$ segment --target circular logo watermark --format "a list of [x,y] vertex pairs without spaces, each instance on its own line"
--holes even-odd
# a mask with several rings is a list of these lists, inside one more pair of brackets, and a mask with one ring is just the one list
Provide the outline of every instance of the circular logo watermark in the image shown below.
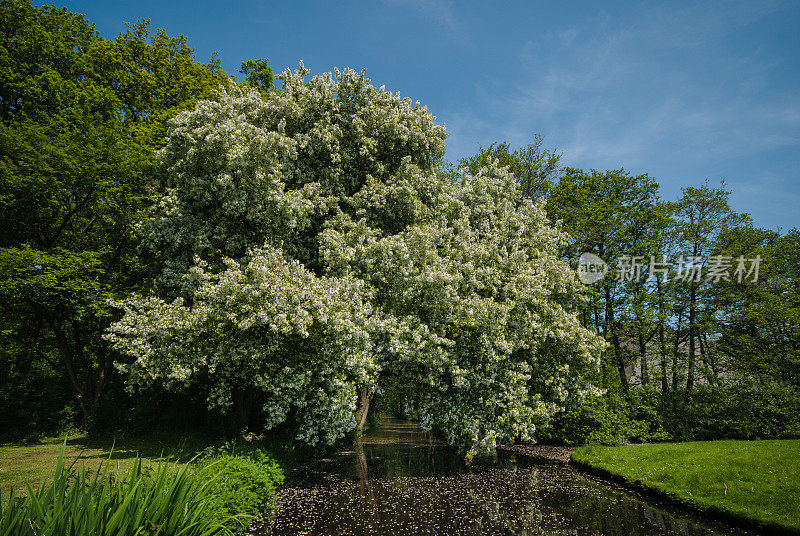
[[596,255],[586,252],[581,254],[578,263],[578,276],[581,282],[585,284],[591,284],[603,278],[608,271],[608,267],[605,261]]

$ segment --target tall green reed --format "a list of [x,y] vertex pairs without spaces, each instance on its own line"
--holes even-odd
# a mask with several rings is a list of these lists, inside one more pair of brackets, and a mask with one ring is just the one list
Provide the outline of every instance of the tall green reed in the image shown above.
[[232,514],[221,519],[212,512],[214,478],[203,472],[195,472],[189,464],[181,466],[164,461],[154,468],[143,466],[142,460],[137,458],[131,469],[124,474],[116,475],[106,470],[111,458],[94,472],[84,468],[74,470],[75,462],[66,466],[63,446],[53,481],[34,490],[28,483],[27,496],[19,497],[12,492],[7,499],[0,496],[0,536],[231,536],[249,522],[250,517],[239,514]]

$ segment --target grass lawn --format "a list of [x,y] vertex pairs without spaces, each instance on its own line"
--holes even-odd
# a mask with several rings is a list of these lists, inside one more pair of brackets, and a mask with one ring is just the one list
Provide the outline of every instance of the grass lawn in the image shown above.
[[589,446],[580,448],[573,452],[572,459],[577,463],[606,471],[636,486],[665,494],[676,500],[702,510],[719,510],[769,525],[777,525],[800,531],[800,440],[726,441],[719,441],[634,445],[615,447]]
[[[145,464],[155,464],[168,458],[180,462],[187,462],[212,442],[195,438],[172,437],[168,438],[146,438],[90,439],[83,435],[72,435],[67,438],[65,456],[69,462],[78,458],[77,466],[83,465],[95,469],[102,463],[114,471],[126,471],[133,463],[138,455],[143,458]],[[30,442],[0,443],[0,491],[5,499],[10,489],[26,494],[25,480],[35,488],[39,485],[52,479],[60,452],[64,442],[64,437],[53,437]],[[110,455],[110,465],[106,463]]]

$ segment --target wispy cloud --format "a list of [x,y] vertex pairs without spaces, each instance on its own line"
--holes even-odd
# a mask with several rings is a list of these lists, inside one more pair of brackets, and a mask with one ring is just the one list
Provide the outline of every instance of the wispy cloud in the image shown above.
[[468,41],[468,37],[466,24],[462,20],[456,16],[456,12],[451,1],[447,0],[384,0],[384,3],[395,6],[405,6],[415,11],[430,22],[434,23],[444,30],[450,37],[463,41]]
[[[471,110],[442,114],[448,119],[448,155],[454,158],[474,152],[480,146],[503,139],[519,146],[530,142],[534,133],[544,134],[547,145],[563,153],[566,164],[587,168],[608,169],[623,167],[634,172],[649,172],[663,184],[665,196],[673,195],[682,186],[704,180],[726,178],[735,189],[734,199],[766,220],[780,213],[770,207],[780,205],[785,218],[798,206],[797,184],[800,147],[800,93],[797,86],[796,67],[767,44],[770,22],[783,16],[784,2],[727,2],[711,6],[692,4],[681,9],[649,3],[624,17],[599,15],[530,37],[517,48],[516,69],[506,80],[478,78],[474,88],[476,105]],[[797,17],[797,6],[787,13]],[[783,195],[789,187],[796,193]]]
[[[606,18],[591,32],[578,32],[573,26],[555,30],[535,41],[528,41],[518,50],[522,73],[508,91],[498,92],[496,86],[480,82],[475,90],[491,115],[490,130],[483,135],[519,143],[529,140],[532,132],[545,132],[569,158],[593,166],[645,166],[655,153],[671,152],[684,158],[714,158],[751,153],[771,146],[796,146],[800,97],[788,92],[777,99],[764,99],[762,94],[774,64],[757,53],[704,64],[701,55],[710,42],[716,43],[722,36],[780,6],[776,4],[753,7],[739,4],[712,17],[710,12],[700,13],[697,6],[680,13],[663,9],[648,9],[649,16],[635,25],[615,26]],[[693,56],[693,66],[679,64],[685,54]]]

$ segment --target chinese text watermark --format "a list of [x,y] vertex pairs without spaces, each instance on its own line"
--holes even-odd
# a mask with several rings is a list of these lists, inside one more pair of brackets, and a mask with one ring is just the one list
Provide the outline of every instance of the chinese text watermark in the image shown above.
[[741,283],[747,281],[754,282],[758,281],[760,265],[762,260],[760,256],[752,258],[718,255],[706,257],[700,256],[681,256],[676,260],[667,260],[666,256],[657,257],[652,255],[648,257],[640,256],[622,255],[616,259],[616,269],[611,269],[603,259],[591,253],[582,253],[578,263],[578,277],[584,284],[591,284],[609,275],[614,281],[632,281],[675,280],[689,282],[705,282],[718,283],[722,281],[735,281]]

